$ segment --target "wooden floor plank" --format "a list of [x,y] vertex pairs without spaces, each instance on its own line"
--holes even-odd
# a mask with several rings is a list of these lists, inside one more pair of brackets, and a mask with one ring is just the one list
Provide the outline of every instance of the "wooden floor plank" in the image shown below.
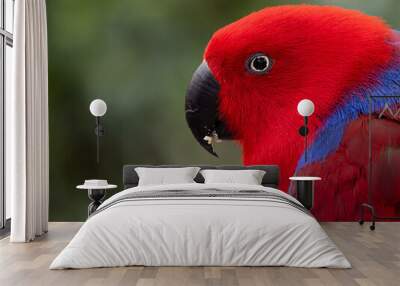
[[141,266],[75,270],[65,270],[51,271],[47,268],[57,254],[63,249],[80,227],[82,223],[50,223],[50,229],[49,233],[31,243],[25,244],[11,244],[7,238],[0,241],[0,286],[7,286],[44,286],[48,285],[67,286],[79,285],[90,286],[110,285],[159,286],[219,286],[223,285],[232,286],[302,285],[309,286],[332,285],[361,286],[400,285],[400,222],[378,223],[376,231],[372,232],[365,226],[360,226],[356,223],[323,223],[322,225],[331,238],[345,254],[352,264],[353,269],[317,269],[278,267],[145,267]]

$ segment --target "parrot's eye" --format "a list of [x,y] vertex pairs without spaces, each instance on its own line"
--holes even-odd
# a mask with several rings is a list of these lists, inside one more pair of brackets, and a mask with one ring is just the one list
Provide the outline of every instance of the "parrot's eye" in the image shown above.
[[247,60],[246,67],[249,72],[257,74],[264,74],[269,71],[272,65],[271,61],[268,56],[265,55],[261,53],[258,53],[253,55]]

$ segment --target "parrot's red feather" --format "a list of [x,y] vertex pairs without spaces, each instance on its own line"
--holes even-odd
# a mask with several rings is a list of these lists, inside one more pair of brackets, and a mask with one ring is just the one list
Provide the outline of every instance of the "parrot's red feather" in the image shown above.
[[[322,162],[311,164],[302,169],[298,174],[318,174],[324,180],[316,182],[315,207],[312,211],[320,220],[353,220],[359,217],[360,205],[368,201],[368,139],[368,116],[361,116],[360,118],[350,123],[346,129],[339,148]],[[380,215],[391,216],[400,216],[400,205],[393,202],[400,202],[400,177],[398,173],[400,169],[400,134],[399,121],[391,120],[385,120],[374,118],[371,123],[371,128],[374,133],[372,144],[372,154],[371,201]]]
[[[297,161],[304,149],[303,142],[298,134],[298,128],[302,123],[302,118],[298,115],[296,107],[300,99],[309,98],[315,103],[316,111],[311,121],[311,130],[317,130],[329,114],[343,101],[346,92],[357,86],[372,84],[374,76],[385,67],[391,58],[393,50],[386,42],[391,34],[390,30],[379,18],[368,16],[359,12],[335,7],[299,5],[301,6],[281,6],[265,9],[243,18],[217,31],[210,41],[205,53],[205,58],[214,75],[221,84],[220,97],[220,114],[242,144],[244,164],[279,163],[282,170],[282,188],[287,189],[289,176],[293,174]],[[264,76],[250,75],[245,68],[245,62],[250,55],[257,52],[264,52],[272,58],[274,63],[270,73]]]
[[[210,41],[204,55],[209,67],[220,84],[219,101],[220,116],[242,145],[244,164],[279,164],[281,168],[281,189],[287,190],[289,183],[288,177],[293,175],[298,161],[304,150],[303,139],[299,136],[298,129],[303,123],[302,118],[297,112],[297,103],[306,97],[315,103],[316,111],[310,119],[311,141],[333,111],[347,101],[346,96],[356,89],[367,89],[375,84],[379,74],[389,66],[395,52],[393,45],[388,44],[393,38],[393,32],[381,19],[358,12],[337,7],[325,6],[295,5],[268,8],[251,14],[217,31]],[[366,178],[365,171],[361,166],[365,161],[350,164],[345,154],[349,151],[340,149],[339,154],[332,154],[332,160],[326,160],[322,165],[314,164],[312,170],[322,169],[317,174],[327,174],[322,183],[326,189],[326,193],[317,194],[317,200],[336,200],[338,203],[326,210],[316,209],[322,218],[335,219],[333,212],[343,213],[343,219],[354,217],[354,210],[347,203],[354,205],[355,200],[347,201],[351,197],[361,201],[366,197],[366,179],[356,180],[361,177]],[[265,75],[253,75],[246,70],[245,64],[250,56],[260,52],[264,53],[272,59],[273,63],[272,69]],[[336,191],[329,189],[329,181],[343,181],[346,185],[344,194],[338,196]],[[365,150],[354,145],[351,152],[361,152]],[[355,142],[343,140],[342,144],[352,144]]]

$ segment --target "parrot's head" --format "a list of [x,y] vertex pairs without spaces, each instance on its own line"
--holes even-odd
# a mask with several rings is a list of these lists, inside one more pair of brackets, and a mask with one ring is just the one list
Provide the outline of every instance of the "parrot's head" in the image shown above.
[[312,100],[317,108],[310,123],[315,131],[336,107],[346,100],[346,92],[358,86],[370,84],[374,74],[387,65],[393,51],[387,42],[391,34],[390,28],[378,18],[366,15],[361,12],[330,6],[293,5],[267,8],[249,15],[217,31],[212,37],[205,51],[203,61],[194,74],[186,95],[186,118],[189,126],[198,142],[207,150],[215,155],[213,148],[204,138],[216,133],[222,139],[234,139],[240,142],[243,149],[245,163],[257,163],[255,156],[261,152],[275,152],[277,148],[284,152],[286,147],[282,142],[296,144],[302,147],[302,142],[299,138],[298,129],[302,122],[296,108],[299,101],[306,98]]

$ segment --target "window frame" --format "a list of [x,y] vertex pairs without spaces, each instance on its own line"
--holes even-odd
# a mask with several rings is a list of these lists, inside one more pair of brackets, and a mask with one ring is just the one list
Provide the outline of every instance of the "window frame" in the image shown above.
[[[1,9],[0,34],[0,64],[1,62],[0,71],[0,236],[9,230],[10,224],[9,218],[7,221],[6,214],[6,204],[5,175],[4,173],[5,171],[4,163],[5,159],[5,152],[4,148],[5,144],[5,109],[6,79],[6,46],[13,48],[13,34],[6,30],[6,25],[7,17],[11,17],[6,14],[6,1],[12,1],[13,8],[12,11],[14,14],[15,0],[0,0]],[[10,15],[14,19],[14,15]]]

